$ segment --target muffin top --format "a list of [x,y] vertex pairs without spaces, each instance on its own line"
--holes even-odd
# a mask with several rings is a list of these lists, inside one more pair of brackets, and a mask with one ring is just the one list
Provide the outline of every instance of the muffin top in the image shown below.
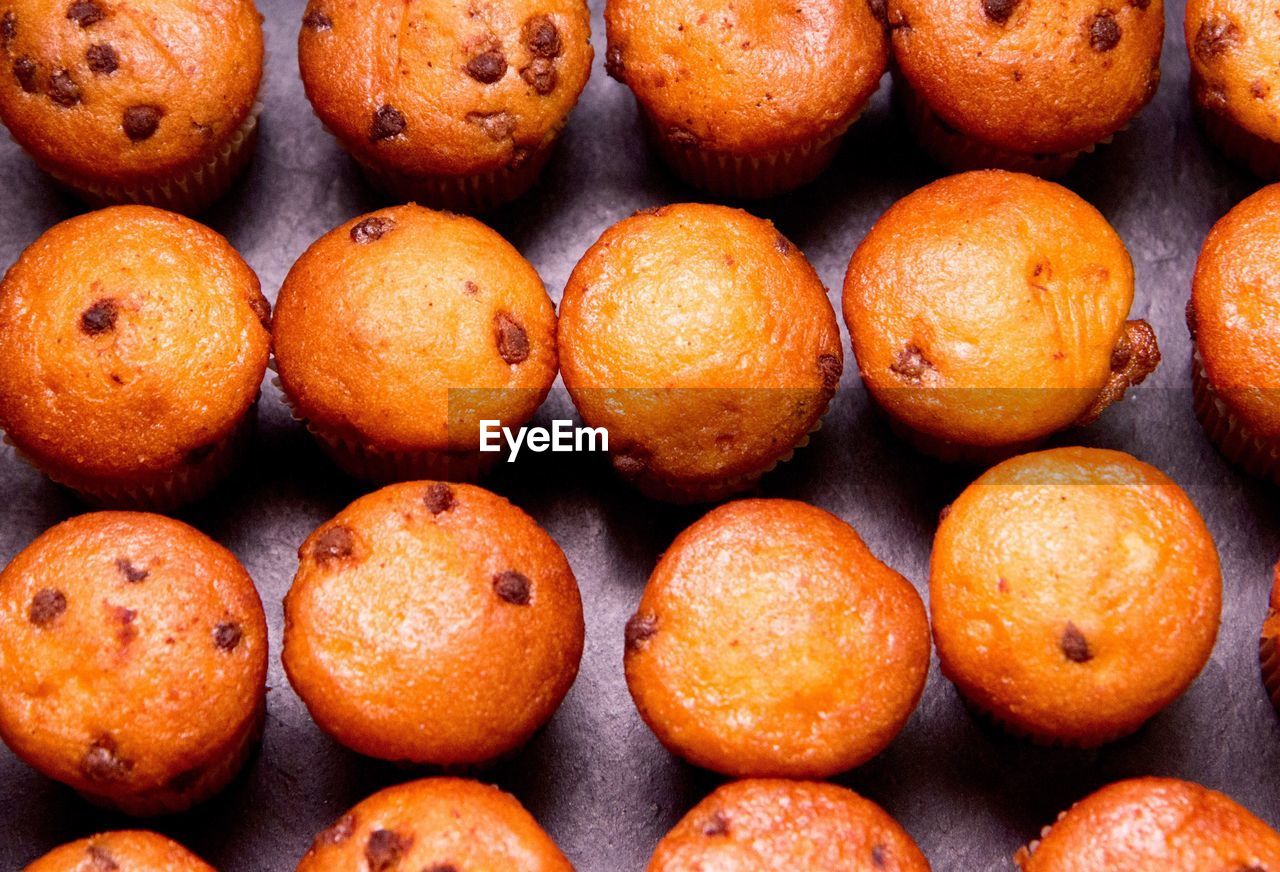
[[572,872],[572,867],[550,838],[514,797],[494,787],[472,781],[453,778],[429,778],[386,789],[361,802],[318,837],[297,868],[297,872],[390,872],[394,870],[484,870],[488,872]]
[[1191,61],[1193,85],[1201,105],[1222,114],[1255,135],[1274,142],[1280,142],[1280,45],[1280,19],[1268,5],[1248,0],[1187,0],[1185,20],[1185,36]]
[[1042,839],[1019,852],[1014,861],[1023,872],[1095,872],[1101,868],[1115,872],[1167,872],[1171,870],[1259,870],[1280,868],[1280,834],[1228,797],[1190,782],[1161,778],[1141,778],[1111,784],[1078,803],[1050,827]]
[[746,780],[723,785],[691,810],[659,844],[648,867],[649,872],[686,872],[693,869],[739,870],[830,869],[875,872],[928,872],[930,866],[910,836],[879,806],[842,787],[825,783],[770,780]]
[[608,427],[615,465],[625,474],[648,474],[681,482],[711,482],[764,471],[786,455],[818,422],[839,383],[844,361],[837,322],[820,278],[801,253],[768,222],[738,210],[709,205],[676,205],[637,214],[610,228],[575,267],[562,297],[559,345],[564,381],[586,422]]
[[1280,357],[1280,309],[1280,254],[1280,184],[1264,188],[1240,203],[1214,226],[1203,245],[1194,275],[1188,320],[1204,370],[1220,397],[1256,436],[1273,439],[1280,437]]
[[28,247],[0,284],[0,426],[19,448],[42,465],[108,480],[128,481],[193,462],[231,433],[257,398],[269,355],[269,307],[254,273],[221,235],[189,219],[150,207],[130,206],[85,214],[57,225]]
[[1154,335],[1144,322],[1125,322],[1134,296],[1134,268],[1123,242],[1099,212],[1068,189],[1024,174],[980,170],[944,178],[901,199],[880,218],[852,256],[844,288],[844,312],[862,379],[882,406],[915,429],[939,438],[970,445],[999,446],[1036,439],[1076,423],[1086,423],[1149,373],[1159,360]]
[[27,866],[24,872],[128,872],[215,872],[212,868],[177,843],[155,833],[142,831],[121,831],[101,834],[64,845]]
[[178,785],[189,775],[192,779],[258,716],[267,667],[267,630],[262,607],[252,581],[231,553],[187,525],[158,515],[108,512],[80,516],[50,529],[19,554],[0,575],[0,734],[26,762],[50,777],[90,794],[133,795]]
[[1159,471],[1121,452],[1084,448],[1063,448],[1020,456],[994,467],[963,492],[945,513],[933,546],[930,587],[934,636],[944,671],[972,701],[1016,732],[1077,745],[1096,745],[1132,731],[1183,692],[1207,662],[1217,635],[1221,603],[1221,584],[1216,547],[1197,510],[1182,490]]
[[299,551],[301,564],[285,602],[285,669],[322,729],[361,753],[386,759],[443,765],[483,763],[519,747],[550,717],[574,681],[583,647],[583,613],[577,585],[563,552],[532,518],[499,496],[473,486],[422,482],[390,486],[360,499],[315,531]]
[[1159,62],[1164,30],[1163,0],[1132,0],[1120,3],[1101,3],[1096,0],[1058,0],[1050,3],[1027,0],[887,0],[895,61],[912,88],[946,124],[981,142],[1012,152],[1062,154],[1087,148],[1122,128],[1154,95],[1159,82]]
[[360,161],[412,175],[466,175],[517,166],[555,139],[589,78],[593,58],[589,10],[584,0],[503,0],[479,5],[470,0],[311,0],[304,18],[299,43],[299,60],[306,93],[320,119]]
[[252,0],[0,0],[0,43],[6,68],[0,76],[0,118],[16,139],[42,166],[71,176],[115,184],[143,184],[196,170],[224,149],[251,115],[262,76],[264,51],[261,18]]
[[733,776],[826,777],[860,764],[883,749],[900,732],[922,693],[929,662],[929,626],[921,598],[906,580],[875,558],[850,526],[822,509],[787,500],[743,500],[717,508],[679,536],[661,559],[626,630],[626,678],[641,714],[668,748],[696,764]]
[[802,0],[786,4],[771,0],[751,0],[730,4],[717,0],[671,0],[662,4],[642,0],[608,0],[605,13],[609,41],[608,71],[630,87],[665,136],[674,143],[733,153],[755,153],[797,146],[836,132],[853,120],[874,92],[887,65],[888,45],[883,23],[866,0]]
[[527,422],[546,396],[557,373],[556,312],[535,269],[499,234],[475,220],[407,204],[353,219],[316,241],[294,265],[281,288],[272,332],[279,377],[297,413],[328,431],[388,450],[479,449],[481,419],[496,419],[513,426]]

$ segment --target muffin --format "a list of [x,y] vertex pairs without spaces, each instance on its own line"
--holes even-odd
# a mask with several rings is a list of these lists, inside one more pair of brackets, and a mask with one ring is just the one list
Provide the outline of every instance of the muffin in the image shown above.
[[1260,659],[1263,681],[1273,705],[1280,712],[1280,563],[1275,568],[1273,585],[1267,615],[1262,628],[1260,647]]
[[221,790],[238,773],[260,736],[265,709],[267,630],[263,610],[252,580],[231,553],[187,525],[158,515],[108,512],[80,516],[50,529],[15,557],[0,577],[0,736],[18,757],[46,776],[69,785],[91,802],[138,816],[182,811]]
[[928,620],[921,599],[909,582],[874,557],[851,526],[819,508],[787,500],[742,500],[717,508],[680,535],[660,560],[625,631],[625,669],[628,686],[641,716],[668,749],[693,764],[735,777],[825,778],[865,763],[896,738],[918,703],[927,677],[930,650]]
[[1274,278],[1280,258],[1276,253],[1280,240],[1280,184],[1262,189],[1235,207],[1208,234],[1197,263],[1186,317],[1194,341],[1193,378],[1196,413],[1212,442],[1231,460],[1250,474],[1280,483],[1280,361],[1276,339],[1280,332],[1280,289]]
[[754,870],[758,872],[823,869],[827,872],[928,872],[930,866],[910,836],[879,806],[842,787],[824,783],[769,780],[747,780],[723,785],[691,810],[660,842],[648,866],[649,872],[687,872],[691,870]]
[[215,872],[212,868],[180,845],[155,833],[140,831],[121,831],[101,834],[64,845],[25,867],[24,872],[142,872]]
[[677,502],[714,501],[748,488],[802,444],[818,424],[838,386],[844,364],[838,325],[821,280],[802,254],[768,222],[737,210],[705,205],[676,205],[637,214],[609,229],[576,266],[562,295],[559,346],[563,380],[586,424],[607,429],[614,467],[650,497]]
[[1208,137],[1229,156],[1265,178],[1280,178],[1280,93],[1272,93],[1280,84],[1280,18],[1264,4],[1250,0],[1189,0],[1185,12],[1185,38],[1191,64],[1191,90],[1194,105]]
[[284,665],[290,681],[320,727],[339,742],[362,754],[397,762],[448,767],[478,766],[517,752],[554,713],[576,678],[584,641],[583,611],[575,578],[562,551],[532,518],[499,496],[473,486],[424,482],[395,485],[361,498],[314,532],[299,550],[301,564],[285,601]]
[[1022,872],[1093,872],[1102,868],[1112,872],[1203,872],[1210,870],[1231,870],[1241,872],[1280,868],[1280,834],[1228,797],[1190,782],[1164,778],[1140,778],[1111,784],[1079,802],[1045,830],[1041,839],[1018,851],[1014,862]]
[[149,207],[129,205],[80,216],[55,226],[30,246],[0,282],[0,426],[9,441],[48,476],[97,504],[169,510],[204,496],[230,472],[251,438],[257,399],[269,357],[269,307],[254,273],[221,235],[184,217]]
[[1135,0],[1101,5],[1095,0],[1062,0],[1050,4],[1020,0],[886,0],[895,66],[895,95],[924,150],[937,161],[958,169],[1000,168],[1054,176],[1066,173],[1080,156],[1125,127],[1154,96],[1160,80],[1159,64],[1164,32],[1163,0]]
[[248,163],[255,145],[264,52],[261,18],[252,0],[203,0],[199,4],[153,0],[0,0],[0,50],[9,74],[0,76],[0,120],[40,167],[95,206],[136,202],[193,213],[206,209],[223,194]]
[[535,269],[497,233],[473,219],[410,205],[387,209],[349,221],[312,245],[291,269],[280,292],[273,327],[274,355],[281,385],[296,415],[305,419],[327,453],[349,474],[378,482],[424,478],[473,480],[495,464],[498,454],[480,452],[482,420],[495,420],[514,429],[526,423],[545,399],[557,373],[555,309]]
[[996,171],[979,171],[941,179],[902,199],[880,218],[852,256],[844,288],[844,313],[863,383],[894,424],[919,449],[946,460],[989,462],[1017,453],[1064,427],[1089,424],[1157,367],[1160,357],[1154,333],[1145,321],[1126,320],[1134,297],[1134,271],[1128,252],[1115,231],[1093,207],[1063,187],[1027,175]]
[[1131,733],[1183,693],[1207,663],[1217,635],[1221,608],[1221,580],[1215,544],[1193,504],[1178,486],[1156,469],[1120,452],[1085,448],[1063,448],[1016,457],[990,470],[963,492],[944,514],[933,545],[930,586],[933,632],[943,672],[975,709],[1014,733],[1042,743],[1092,748]]
[[888,62],[888,40],[883,23],[867,0],[834,0],[783,9],[772,0],[753,0],[732,4],[702,0],[672,0],[658,5],[645,0],[608,0],[605,11],[609,45],[607,71],[633,91],[657,151],[685,181],[719,196],[761,199],[790,190],[814,180],[836,155],[844,135],[878,87]]
[[313,845],[297,867],[297,872],[385,872],[402,869],[441,872],[476,869],[488,872],[572,872],[572,867],[550,838],[514,797],[496,788],[472,781],[450,778],[430,778],[386,789],[363,801],[317,837]]
[[584,0],[501,0],[480,6],[465,0],[309,0],[299,39],[299,61],[305,91],[318,117],[362,167],[370,181],[398,201],[416,200],[437,207],[468,211],[493,209],[519,197],[537,180],[589,77],[593,60],[589,10]]

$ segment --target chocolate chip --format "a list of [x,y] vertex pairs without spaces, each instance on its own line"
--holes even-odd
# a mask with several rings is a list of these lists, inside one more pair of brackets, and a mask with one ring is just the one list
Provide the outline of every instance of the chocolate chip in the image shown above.
[[442,483],[433,483],[428,487],[424,498],[424,502],[428,510],[435,516],[451,509],[455,503],[455,496],[453,490],[449,485]]
[[521,78],[538,94],[544,96],[551,94],[556,88],[558,81],[558,75],[553,62],[545,58],[537,57],[530,64],[521,70]]
[[323,531],[316,540],[312,549],[312,558],[323,565],[333,561],[348,558],[353,554],[355,547],[355,537],[350,529],[341,525],[334,525]]
[[443,862],[441,863],[434,863],[424,869],[423,872],[461,872],[455,864],[448,862]]
[[673,127],[667,131],[666,138],[671,144],[681,148],[689,148],[696,147],[699,142],[698,137],[688,130],[678,127]]
[[303,26],[313,31],[324,31],[332,29],[333,23],[331,18],[326,14],[317,10],[308,10],[303,19]]
[[1013,13],[1020,0],[982,0],[983,11],[988,19],[1001,24],[1006,23]]
[[478,125],[491,140],[500,141],[509,138],[515,132],[516,124],[514,117],[505,111],[489,113],[472,112],[466,116],[466,120],[470,123]]
[[106,298],[97,301],[82,313],[79,324],[81,332],[90,336],[96,336],[114,330],[118,315],[118,305],[114,299]]
[[90,71],[97,75],[110,75],[119,69],[119,55],[112,45],[105,44],[90,45],[86,52],[86,60]]
[[623,52],[620,46],[614,45],[610,45],[606,54],[606,61],[605,66],[607,75],[621,82],[625,74],[625,65],[623,59]]
[[514,570],[506,570],[494,576],[493,581],[493,587],[496,594],[505,602],[515,605],[524,606],[529,604],[531,596],[531,582],[526,576]]
[[1250,84],[1250,94],[1255,99],[1264,99],[1270,94],[1270,87],[1266,82],[1261,79],[1254,79]]
[[348,813],[341,818],[318,836],[317,842],[321,844],[336,845],[343,843],[353,835],[356,824],[355,818],[353,814]]
[[562,53],[563,47],[558,29],[553,21],[547,15],[541,15],[528,19],[523,28],[523,41],[533,54],[546,58],[556,58]]
[[233,651],[242,640],[243,634],[240,626],[233,622],[225,622],[217,625],[213,633],[214,642],[217,648],[223,651]]
[[248,301],[249,305],[254,314],[263,327],[269,331],[271,327],[271,307],[270,303],[260,290],[250,294]]
[[1128,0],[1128,4],[1132,7],[1145,11],[1150,6],[1150,0]]
[[640,650],[643,645],[656,634],[658,623],[656,615],[649,613],[637,613],[628,620],[624,633],[625,646],[628,651]]
[[888,24],[887,0],[866,0],[872,15],[883,27],[887,28]]
[[791,254],[794,248],[790,241],[782,234],[778,233],[775,238],[775,247],[780,254],[787,256]]
[[369,136],[371,141],[378,142],[393,138],[402,134],[407,126],[406,118],[400,111],[388,105],[383,105],[376,110],[370,127]]
[[1194,52],[1201,61],[1207,63],[1216,59],[1234,47],[1241,39],[1241,31],[1228,17],[1219,15],[1201,22],[1194,40]]
[[871,854],[871,859],[874,866],[878,868],[884,868],[886,864],[886,847],[881,844],[877,844],[872,847]]
[[55,620],[65,612],[67,607],[67,601],[64,593],[59,590],[46,588],[39,591],[33,598],[29,607],[28,616],[30,623],[41,627],[46,626]]
[[66,14],[67,19],[76,22],[81,28],[87,28],[105,19],[105,13],[99,5],[91,0],[78,0],[70,5]]
[[403,855],[410,848],[411,840],[392,830],[378,829],[371,834],[365,848],[365,857],[369,867],[369,872],[385,872],[396,867]]
[[83,757],[80,763],[80,771],[88,780],[96,782],[120,781],[133,767],[133,762],[119,756],[116,742],[109,736],[104,736],[92,744]]
[[890,371],[912,385],[920,385],[927,374],[934,370],[932,363],[925,357],[921,349],[914,344],[908,344],[899,353],[895,361],[890,367]]
[[165,111],[159,107],[151,105],[137,105],[125,108],[122,119],[122,127],[127,137],[134,143],[142,142],[151,138],[157,131]]
[[49,99],[57,105],[68,108],[78,104],[81,100],[81,91],[79,87],[66,70],[61,70],[54,73],[49,79]]
[[512,365],[523,363],[530,355],[530,345],[526,331],[511,315],[505,312],[499,312],[494,319],[496,344],[499,354],[505,363]]
[[1081,631],[1072,623],[1068,621],[1060,640],[1060,647],[1067,659],[1075,663],[1085,663],[1094,658],[1087,640]]
[[349,233],[353,243],[364,245],[369,244],[380,239],[395,227],[395,221],[391,217],[375,216],[363,220],[356,224]]
[[38,64],[28,56],[16,58],[12,65],[13,75],[24,92],[31,94],[38,93]]
[[136,567],[130,560],[124,558],[120,558],[115,561],[116,568],[128,583],[136,584],[146,580],[149,574],[148,570]]
[[1090,45],[1096,52],[1107,52],[1113,49],[1118,45],[1122,34],[1121,29],[1112,12],[1108,11],[1101,11],[1093,18],[1089,28]]
[[17,35],[17,19],[15,13],[8,11],[0,18],[0,47],[7,50]]
[[469,296],[474,296],[479,293],[480,289],[479,285],[475,282],[469,280],[464,283],[464,292]]
[[840,358],[834,355],[821,355],[818,359],[818,367],[821,377],[822,385],[825,390],[833,391],[840,385],[843,369],[843,364]]
[[117,872],[121,868],[112,855],[104,848],[95,844],[90,844],[85,851],[89,865],[86,872]]
[[465,70],[470,77],[483,84],[493,84],[502,79],[508,68],[507,61],[502,51],[497,49],[491,49],[474,57],[467,63]]
[[711,816],[704,825],[702,831],[703,835],[709,837],[719,837],[728,835],[729,831],[729,823],[727,818],[723,811],[716,810]]

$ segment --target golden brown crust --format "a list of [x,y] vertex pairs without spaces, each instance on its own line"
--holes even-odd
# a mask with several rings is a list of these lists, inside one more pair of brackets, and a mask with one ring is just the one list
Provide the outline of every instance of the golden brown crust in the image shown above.
[[559,343],[564,382],[587,424],[608,427],[615,466],[646,489],[674,498],[713,499],[743,488],[788,455],[820,419],[838,385],[844,362],[838,326],[820,279],[801,253],[766,221],[720,206],[678,205],[638,214],[608,229],[574,269],[562,298]]
[[389,872],[393,870],[484,870],[488,872],[573,872],[572,866],[547,835],[514,797],[493,787],[467,780],[433,777],[386,789],[363,801],[319,835],[298,866],[296,872]]
[[[21,552],[0,576],[0,735],[19,757],[41,772],[98,800],[130,811],[146,810],[154,800],[173,810],[222,786],[237,769],[223,765],[232,759],[238,764],[261,716],[267,664],[267,629],[262,607],[250,577],[230,553],[194,529],[158,515],[106,512],[81,516],[54,527]],[[217,770],[217,784],[204,775]]]
[[1280,143],[1280,20],[1266,4],[1242,0],[1189,0],[1185,9],[1184,33],[1192,68],[1193,95],[1201,108],[1228,119],[1249,133],[1271,143]]
[[735,154],[760,154],[802,145],[841,130],[856,117],[877,87],[887,65],[888,43],[883,26],[866,0],[804,0],[784,4],[771,0],[751,0],[732,4],[702,0],[655,3],[648,0],[609,0],[605,13],[609,42],[609,73],[629,86],[662,135],[682,145]]
[[248,119],[258,93],[263,67],[262,18],[250,0],[0,0],[0,118],[18,141],[45,168],[84,181],[124,185],[152,185],[194,170],[224,149]]
[[358,500],[316,531],[299,550],[301,564],[285,603],[284,664],[291,682],[322,729],[360,753],[391,760],[443,765],[481,764],[518,749],[550,718],[576,678],[584,637],[583,613],[576,581],[561,549],[529,516],[500,497],[477,487],[420,481],[389,487]]
[[1081,746],[1098,745],[1132,732],[1185,691],[1206,664],[1217,635],[1221,606],[1221,581],[1216,548],[1204,522],[1184,492],[1158,470],[1122,453],[1097,449],[1065,448],[1020,456],[997,466],[978,479],[951,506],[939,528],[932,552],[930,595],[934,637],[943,671],[973,703],[1012,731],[1042,741]]
[[853,255],[845,282],[843,308],[862,379],[882,407],[914,430],[958,444],[995,447],[1028,442],[1092,418],[1132,384],[1142,381],[1160,359],[1149,326],[1126,320],[1134,295],[1133,265],[1121,239],[1097,210],[1066,188],[1027,175],[996,171],[979,171],[943,178],[898,201],[875,225]]
[[919,700],[927,674],[930,652],[928,622],[921,599],[909,582],[875,558],[850,526],[822,509],[786,500],[741,500],[716,509],[679,536],[660,561],[628,626],[625,662],[628,685],[642,717],[670,750],[696,764],[732,776],[825,778],[858,765],[880,752],[901,730]]
[[101,834],[64,845],[28,865],[23,872],[154,872],[214,872],[213,868],[177,843],[155,833],[140,831],[121,831]]
[[929,872],[929,864],[907,832],[876,804],[836,785],[809,782],[750,780],[723,785],[695,807],[661,840],[650,862],[648,872],[688,872],[692,870],[720,870],[724,872],[776,870],[840,870],[844,872]]
[[161,480],[196,462],[234,432],[258,396],[269,355],[268,306],[253,272],[221,235],[189,219],[149,207],[119,207],[79,216],[54,227],[32,244],[0,282],[0,426],[18,447],[55,478],[111,484],[140,484]]
[[478,6],[469,0],[311,0],[299,39],[299,60],[306,93],[321,120],[361,162],[411,175],[471,175],[500,169],[525,160],[555,140],[588,80],[592,64],[589,11],[584,0],[510,0]]
[[1059,154],[1085,149],[1121,129],[1154,95],[1159,79],[1159,62],[1164,29],[1163,0],[1139,0],[1102,5],[1095,0],[1061,0],[1053,3],[1007,0],[887,0],[895,63],[912,88],[945,123],[974,139],[1010,152]]
[[350,221],[319,239],[293,266],[281,290],[273,327],[274,350],[280,379],[296,412],[320,430],[384,450],[479,450],[481,419],[495,419],[513,428],[528,421],[545,398],[557,373],[556,313],[536,270],[501,236],[476,220],[411,205],[385,209]]
[[1141,778],[1111,784],[1079,802],[1048,829],[1043,838],[1018,852],[1014,862],[1022,872],[1146,872],[1195,872],[1220,869],[1235,872],[1280,868],[1280,834],[1227,796],[1189,782],[1162,778]]

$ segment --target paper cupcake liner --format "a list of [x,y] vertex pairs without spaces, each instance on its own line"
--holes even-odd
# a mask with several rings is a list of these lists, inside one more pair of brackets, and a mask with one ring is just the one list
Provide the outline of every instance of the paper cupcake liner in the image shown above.
[[1267,620],[1264,625],[1259,647],[1259,656],[1262,679],[1273,706],[1280,712],[1280,641],[1272,628],[1280,617],[1280,612],[1269,608]]
[[[1029,863],[1033,855],[1039,847],[1042,840],[1047,838],[1053,827],[1052,825],[1045,825],[1041,830],[1039,838],[1030,842],[1015,853],[1013,860],[1014,866],[1023,871]],[[1060,821],[1065,817],[1066,811],[1059,813],[1055,822]]]
[[1193,392],[1195,413],[1210,440],[1225,457],[1251,475],[1280,485],[1280,454],[1275,446],[1252,434],[1232,411],[1211,384],[1198,350],[1193,353]]
[[1263,179],[1280,179],[1280,144],[1255,135],[1224,114],[1205,107],[1193,96],[1198,118],[1207,138],[1227,157]]

